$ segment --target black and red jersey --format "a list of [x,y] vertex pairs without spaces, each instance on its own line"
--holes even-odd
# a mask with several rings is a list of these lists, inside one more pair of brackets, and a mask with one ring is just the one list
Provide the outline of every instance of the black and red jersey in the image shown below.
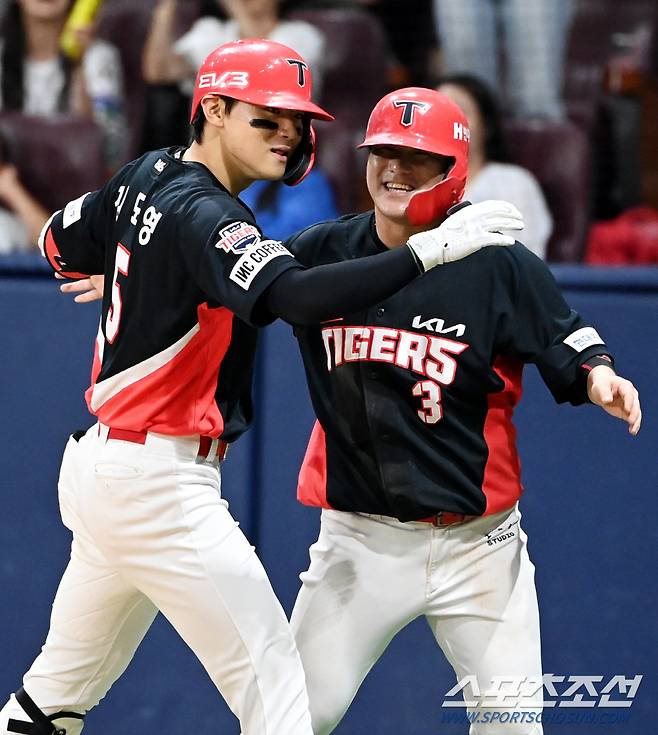
[[[523,364],[535,363],[557,402],[586,402],[586,372],[580,367],[590,356],[610,354],[597,332],[566,304],[547,266],[520,243],[508,248],[490,247],[460,261],[438,267],[372,308],[316,326],[296,328],[317,420],[300,475],[298,492],[301,502],[340,510],[386,515],[405,520],[423,519],[442,511],[473,515],[491,514],[511,506],[521,494],[520,468],[512,416],[521,394]],[[376,235],[372,212],[314,226],[287,241],[288,246],[302,264],[310,266],[374,254],[385,248]]]
[[80,197],[55,215],[41,238],[44,254],[56,271],[78,277],[86,274],[105,273],[105,288],[91,386],[86,395],[89,410],[108,426],[140,431],[148,430],[171,435],[207,435],[233,441],[244,431],[251,418],[251,377],[258,327],[273,320],[259,297],[282,272],[300,266],[281,243],[263,239],[250,210],[228,192],[203,164],[182,161],[183,148],[151,152],[121,169],[103,189]]

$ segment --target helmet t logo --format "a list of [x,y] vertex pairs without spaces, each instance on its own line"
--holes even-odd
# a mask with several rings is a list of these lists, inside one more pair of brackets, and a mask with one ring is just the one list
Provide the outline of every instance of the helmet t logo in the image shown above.
[[286,61],[291,65],[297,66],[298,72],[298,84],[301,88],[305,86],[305,73],[308,68],[308,66],[303,60],[287,58]]
[[415,111],[417,107],[423,110],[429,109],[430,105],[426,103],[413,100],[395,100],[393,103],[394,107],[398,108],[402,107],[403,111],[400,123],[407,128],[412,125],[414,121]]

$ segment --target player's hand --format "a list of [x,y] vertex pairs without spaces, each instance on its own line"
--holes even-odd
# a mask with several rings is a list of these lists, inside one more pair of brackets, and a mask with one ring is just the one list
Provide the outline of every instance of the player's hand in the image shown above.
[[634,436],[639,432],[642,417],[638,391],[630,381],[619,376],[609,367],[598,365],[589,372],[587,385],[589,398],[595,404],[600,406],[611,415],[626,421],[629,427],[629,433]]
[[486,246],[506,246],[513,245],[515,240],[512,236],[500,234],[499,230],[521,230],[524,226],[522,215],[516,207],[508,202],[497,200],[489,200],[475,204],[468,204],[449,216],[438,228],[416,234],[409,238],[408,245],[422,265],[425,272],[438,265],[455,261],[468,256]]
[[[63,284],[59,287],[64,294],[75,293],[79,294],[73,300],[78,303],[88,303],[102,298],[104,289],[104,275],[93,275],[87,278]],[[62,278],[57,273],[55,277]]]

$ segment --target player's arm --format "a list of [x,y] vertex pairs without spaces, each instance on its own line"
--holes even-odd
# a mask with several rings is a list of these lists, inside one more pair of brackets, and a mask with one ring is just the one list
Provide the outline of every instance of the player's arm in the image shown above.
[[58,276],[77,279],[104,272],[105,261],[105,244],[107,235],[115,220],[115,197],[122,180],[132,164],[129,164],[116,174],[102,189],[85,194],[70,202],[61,210],[54,213],[44,226],[38,241],[40,250]]
[[640,431],[642,415],[638,391],[630,381],[616,374],[612,368],[604,364],[597,364],[593,366],[586,364],[581,367],[588,370],[587,385],[587,393],[591,402],[603,408],[606,412],[615,417],[624,420],[628,425],[630,434],[634,436]]
[[[577,405],[590,401],[628,424],[630,433],[634,435],[640,430],[641,414],[638,392],[631,382],[616,374],[612,354],[597,331],[568,306],[546,264],[520,245],[510,249],[505,258],[512,267],[506,274],[511,280],[504,287],[512,302],[507,317],[506,348],[519,355],[526,361],[535,363],[557,402],[568,402]],[[502,275],[501,281],[505,281],[506,275]]]
[[103,270],[103,250],[101,242],[97,240],[87,233],[82,211],[84,206],[86,211],[93,210],[98,192],[86,194],[79,198],[68,203],[65,208],[54,213],[45,224],[39,237],[38,244],[40,251],[58,277],[78,279]]
[[421,272],[414,257],[408,248],[399,248],[387,252],[350,261],[318,266],[307,269],[293,269],[286,271],[277,278],[268,289],[265,295],[266,310],[292,324],[311,324],[366,308],[379,301],[389,297],[416,278]]
[[499,229],[523,229],[523,220],[517,209],[506,202],[492,200],[478,204],[459,207],[437,228],[413,235],[404,247],[362,258],[312,267],[306,270],[292,269],[283,273],[272,283],[266,294],[267,309],[273,314],[293,324],[311,324],[364,309],[391,296],[421,274],[437,266],[463,258],[486,246],[501,246],[514,244],[514,238],[500,234]]
[[[307,269],[296,268],[284,271],[267,290],[263,298],[266,304],[261,314],[253,316],[256,323],[266,323],[265,311],[292,323],[304,324],[320,321],[342,310],[346,313],[364,308],[394,293],[419,275],[417,263],[408,249],[402,248],[369,258],[362,258],[349,264],[341,263]],[[104,276],[94,276],[65,283],[60,286],[62,293],[76,293],[74,300],[78,303],[86,303],[103,298]]]
[[[259,232],[253,223],[230,218],[206,231],[209,212],[196,203],[186,220],[189,224],[181,236],[181,250],[191,272],[203,290],[217,302],[227,306],[247,321],[264,326],[278,316],[293,324],[311,324],[365,308],[392,295],[421,274],[436,266],[463,258],[485,246],[512,245],[515,239],[497,232],[502,229],[523,229],[523,220],[517,209],[508,203],[494,200],[459,208],[437,228],[412,236],[406,246],[368,257],[304,269],[281,243],[259,240],[242,249],[240,239],[259,239]],[[90,301],[100,297],[98,283],[85,280],[61,288],[66,292],[78,292],[77,301]],[[203,241],[207,243],[201,251],[192,244]]]
[[[633,383],[615,372],[613,359],[609,353],[602,353],[602,349],[608,349],[602,342],[601,347],[597,346],[587,349],[587,356],[575,358],[577,366],[577,374],[567,393],[567,399],[575,405],[588,401],[603,408],[608,414],[626,421],[630,435],[636,436],[641,426],[641,411],[639,394]],[[595,331],[592,327],[584,326],[584,322],[578,316],[578,322],[573,326],[577,327],[566,338],[585,330]],[[542,372],[542,361],[538,361],[538,367]],[[550,360],[550,356],[544,356],[543,361]]]

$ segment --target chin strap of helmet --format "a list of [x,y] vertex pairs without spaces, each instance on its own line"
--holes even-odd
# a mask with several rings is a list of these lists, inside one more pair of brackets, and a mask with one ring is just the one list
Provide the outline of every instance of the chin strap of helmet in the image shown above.
[[290,186],[294,186],[298,184],[303,180],[313,167],[315,159],[316,137],[315,132],[308,118],[304,123],[304,128],[301,140],[293,155],[287,163],[286,170],[282,179],[283,183]]
[[55,726],[52,721],[59,718],[65,718],[84,719],[84,715],[75,712],[61,711],[48,716],[44,713],[40,709],[22,687],[15,694],[16,699],[32,722],[21,721],[13,719],[9,719],[7,727],[8,731],[12,733],[18,733],[22,735],[66,735],[66,730]]

